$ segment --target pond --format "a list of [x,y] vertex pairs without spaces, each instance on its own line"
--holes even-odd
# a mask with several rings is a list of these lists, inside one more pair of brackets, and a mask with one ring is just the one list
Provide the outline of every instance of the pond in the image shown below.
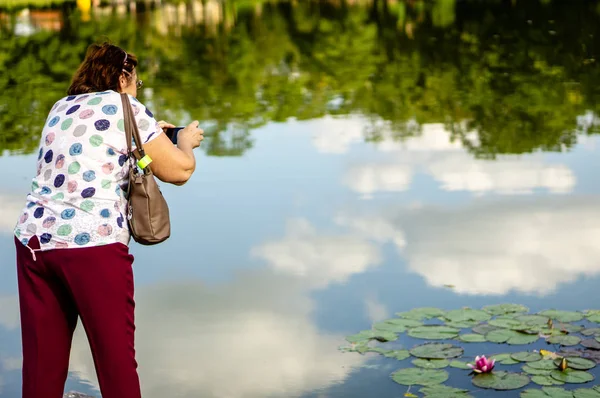
[[[39,134],[49,109],[63,94],[88,45],[105,37],[137,54],[144,86],[139,98],[160,118],[181,125],[198,118],[208,135],[198,152],[198,169],[184,187],[162,186],[172,211],[173,235],[166,243],[150,248],[132,244],[136,282],[136,345],[144,398],[236,397],[400,397],[408,388],[394,382],[389,375],[411,363],[370,353],[345,352],[346,337],[417,306],[451,310],[517,302],[536,312],[549,309],[582,310],[600,307],[600,188],[598,184],[600,113],[600,2],[508,1],[211,1],[103,4],[11,0],[0,12],[0,282],[0,398],[20,397],[20,335],[12,231],[33,177]],[[84,334],[79,326],[74,341],[67,389],[99,397],[94,368]],[[558,347],[541,343],[508,347],[491,343],[464,344],[468,356]],[[521,390],[500,393],[473,387],[465,370],[449,369],[451,386],[469,388],[473,397],[518,396]],[[419,342],[401,333],[393,348],[411,348]]]

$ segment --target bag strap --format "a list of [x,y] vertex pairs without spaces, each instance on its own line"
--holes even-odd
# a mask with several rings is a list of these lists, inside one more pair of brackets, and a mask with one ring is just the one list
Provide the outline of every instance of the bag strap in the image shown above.
[[[127,148],[129,156],[133,155],[137,161],[138,160],[142,159],[145,155],[142,142],[132,109],[128,94],[124,93],[121,93],[121,97],[123,106],[125,134],[127,143]],[[135,141],[136,149],[132,151],[132,137]]]

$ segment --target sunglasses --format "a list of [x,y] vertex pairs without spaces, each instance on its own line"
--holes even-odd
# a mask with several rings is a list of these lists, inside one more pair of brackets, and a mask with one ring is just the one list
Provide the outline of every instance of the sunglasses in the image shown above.
[[[137,80],[136,83],[136,88],[138,89],[142,88],[143,84],[143,81],[141,80]],[[124,65],[127,63],[128,57],[126,52],[125,54],[125,58],[123,64]],[[129,74],[127,75],[131,75],[131,73],[125,69],[123,69],[123,72]]]

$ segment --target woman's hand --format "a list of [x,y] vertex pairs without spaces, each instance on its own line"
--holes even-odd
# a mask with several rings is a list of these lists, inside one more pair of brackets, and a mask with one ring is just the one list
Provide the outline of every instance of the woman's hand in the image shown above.
[[166,129],[169,128],[175,128],[176,126],[172,124],[162,120],[157,122],[159,126],[163,131],[163,133],[166,133]]
[[184,150],[187,148],[197,148],[200,144],[204,137],[204,131],[198,127],[199,123],[198,121],[194,121],[179,132],[177,139],[177,145],[180,149]]

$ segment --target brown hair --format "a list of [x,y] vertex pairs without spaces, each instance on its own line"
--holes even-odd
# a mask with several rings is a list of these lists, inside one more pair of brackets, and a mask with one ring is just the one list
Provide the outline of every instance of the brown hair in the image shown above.
[[93,44],[89,46],[84,60],[74,75],[72,79],[71,85],[68,90],[68,95],[76,95],[85,93],[98,92],[109,90],[113,90],[117,91],[119,87],[119,78],[123,72],[128,72],[130,80],[132,78],[133,70],[138,64],[136,56],[128,53],[119,47],[106,42],[101,44]]

